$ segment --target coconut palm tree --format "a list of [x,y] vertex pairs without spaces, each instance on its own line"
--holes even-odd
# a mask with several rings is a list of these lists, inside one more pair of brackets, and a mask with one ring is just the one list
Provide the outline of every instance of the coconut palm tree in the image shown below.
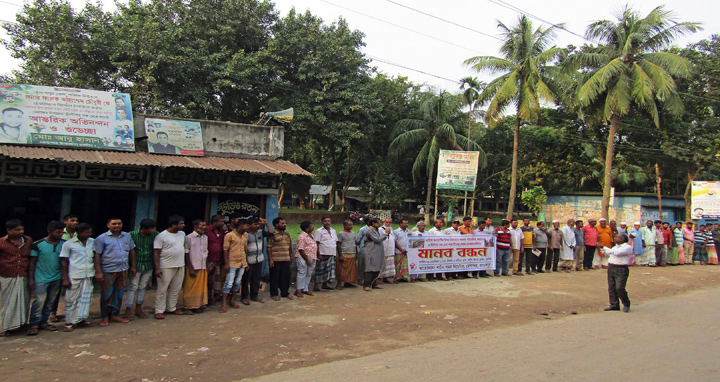
[[507,217],[512,218],[516,197],[519,135],[520,121],[533,122],[540,118],[541,102],[553,103],[560,92],[556,85],[556,80],[561,74],[559,68],[552,65],[563,50],[550,45],[555,36],[555,27],[533,29],[532,24],[524,14],[512,28],[498,21],[503,40],[500,50],[501,57],[489,56],[479,56],[467,59],[464,63],[479,72],[504,73],[490,82],[481,95],[480,101],[490,101],[485,117],[486,123],[493,128],[500,120],[508,107],[515,106],[515,126],[511,182]]
[[586,47],[567,60],[569,69],[581,69],[582,77],[576,93],[576,102],[580,108],[580,116],[584,118],[598,118],[606,124],[610,124],[607,147],[605,155],[602,209],[602,217],[609,218],[609,200],[612,184],[614,145],[623,118],[634,106],[648,113],[659,128],[659,103],[672,114],[682,113],[683,106],[675,87],[674,77],[685,77],[690,74],[691,63],[679,55],[663,50],[678,37],[701,29],[697,22],[676,22],[672,12],[660,5],[644,17],[627,6],[615,15],[617,21],[603,20],[593,22],[587,27],[586,36],[588,40],[601,42],[599,46]]
[[396,157],[418,149],[412,170],[413,180],[416,184],[424,172],[427,176],[425,220],[429,222],[429,218],[434,171],[437,164],[440,149],[467,150],[480,151],[479,165],[482,169],[486,164],[485,153],[477,143],[469,140],[460,133],[459,123],[464,119],[461,111],[462,101],[461,97],[443,90],[439,92],[429,91],[421,93],[419,97],[419,118],[399,120],[396,125],[397,137],[390,143],[389,154]]
[[[468,107],[468,125],[467,138],[471,140],[471,133],[472,123],[475,118],[477,109],[482,104],[480,103],[482,91],[486,88],[487,84],[483,81],[478,80],[477,78],[468,76],[460,80],[460,89],[464,92],[461,94],[462,98],[462,102],[464,106]],[[465,196],[463,214],[467,215],[467,191],[465,191]]]

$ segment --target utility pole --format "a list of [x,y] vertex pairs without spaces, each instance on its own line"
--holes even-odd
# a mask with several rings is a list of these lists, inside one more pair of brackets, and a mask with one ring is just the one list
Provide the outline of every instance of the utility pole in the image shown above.
[[665,220],[663,219],[662,210],[661,189],[661,180],[658,163],[655,164],[656,180],[656,185],[658,202],[659,210],[659,220]]

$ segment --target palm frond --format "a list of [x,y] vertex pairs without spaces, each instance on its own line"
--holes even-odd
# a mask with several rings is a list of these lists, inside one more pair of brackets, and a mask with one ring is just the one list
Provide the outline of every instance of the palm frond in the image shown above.
[[612,85],[612,81],[615,79],[627,70],[627,66],[625,64],[620,58],[616,58],[604,66],[599,69],[578,89],[577,98],[580,104],[584,106],[595,100],[598,96]]
[[648,61],[656,65],[661,67],[669,73],[670,75],[685,78],[689,76],[692,70],[693,64],[687,59],[674,53],[666,52],[657,52],[653,53],[648,53],[643,55],[643,61]]
[[449,124],[445,123],[438,127],[437,131],[436,129],[435,139],[438,139],[444,148],[448,144],[455,144],[456,138],[456,134],[454,128]]
[[426,171],[428,175],[435,169],[439,155],[439,152],[441,148],[441,144],[436,136],[430,142],[430,147],[428,153],[428,157],[427,162]]
[[639,65],[651,80],[655,89],[656,98],[663,99],[676,90],[675,82],[671,75],[663,68],[647,60],[643,60],[636,64]]
[[425,129],[414,129],[401,134],[392,141],[389,147],[388,151],[391,156],[396,157],[426,141],[429,137],[429,132]]
[[412,171],[413,183],[417,184],[418,180],[422,177],[423,170],[426,170],[427,166],[426,166],[429,156],[431,142],[429,139],[423,146],[421,150],[419,151],[413,164]]
[[649,102],[654,102],[654,97],[655,87],[651,79],[639,64],[633,63],[630,71],[630,75],[632,80],[632,85],[630,88],[632,97],[638,105],[644,106]]
[[464,61],[465,65],[478,72],[488,72],[492,74],[500,72],[504,72],[516,70],[518,65],[513,62],[503,58],[488,56],[476,56],[478,57],[473,57]]
[[626,115],[629,111],[631,106],[632,100],[630,88],[631,79],[624,72],[608,90],[605,103],[604,116],[605,120],[609,120],[612,114],[616,113],[620,116]]

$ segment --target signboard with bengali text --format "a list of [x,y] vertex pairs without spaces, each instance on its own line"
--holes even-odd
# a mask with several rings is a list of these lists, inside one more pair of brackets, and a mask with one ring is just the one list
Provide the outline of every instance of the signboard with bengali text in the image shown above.
[[437,189],[452,189],[468,191],[474,191],[475,189],[479,160],[479,152],[475,151],[462,151],[440,150],[438,161]]
[[135,151],[135,144],[130,97],[129,94],[70,88],[14,84],[0,84],[0,143],[103,149],[110,150]]
[[150,153],[195,156],[203,156],[204,152],[201,128],[201,123],[193,121],[171,120],[148,118],[145,121],[145,128],[148,139],[148,148]]
[[692,219],[708,219],[712,220],[716,219],[720,219],[720,182],[716,181],[693,181],[691,187],[691,203],[692,207],[691,216]]
[[478,235],[446,235],[412,236],[408,238],[408,246],[407,255],[410,274],[474,271],[495,269],[496,239],[494,235],[486,234]]

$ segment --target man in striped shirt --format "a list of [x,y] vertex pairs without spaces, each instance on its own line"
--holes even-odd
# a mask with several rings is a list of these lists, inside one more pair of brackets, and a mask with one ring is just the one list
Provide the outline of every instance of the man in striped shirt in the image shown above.
[[[133,303],[135,306],[135,316],[142,318],[148,318],[148,315],[142,312],[142,306],[146,289],[152,279],[153,269],[153,243],[155,238],[158,234],[156,230],[156,222],[151,219],[143,219],[140,223],[140,229],[128,233],[135,244],[136,262],[136,274],[130,278],[127,286],[124,317],[128,318],[132,317],[132,313]],[[137,296],[137,301],[134,300]]]
[[500,276],[501,272],[503,276],[509,276],[508,272],[508,268],[511,252],[511,235],[509,227],[510,225],[510,220],[502,220],[500,228],[496,230],[497,243],[496,248],[496,268],[494,272],[494,276]]

